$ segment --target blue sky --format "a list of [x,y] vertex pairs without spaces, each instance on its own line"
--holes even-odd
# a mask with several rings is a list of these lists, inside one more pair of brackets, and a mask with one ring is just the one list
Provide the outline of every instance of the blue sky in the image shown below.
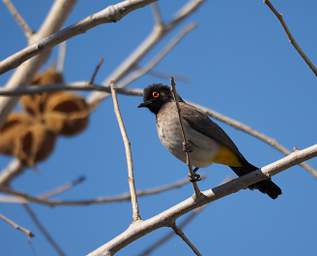
[[[178,91],[185,98],[233,117],[277,139],[288,148],[296,147],[303,148],[316,143],[316,97],[317,91],[316,78],[289,43],[279,23],[262,1],[219,1],[209,1],[184,23],[197,20],[199,26],[174,49],[155,69],[173,75],[178,74],[190,78],[189,82],[178,81]],[[283,189],[283,195],[275,202],[259,192],[243,191],[211,204],[184,230],[204,255],[268,255],[313,255],[315,247],[317,180],[297,166],[274,177],[274,181]],[[124,150],[112,107],[112,102],[108,99],[92,114],[89,127],[84,133],[74,138],[59,139],[56,149],[50,158],[39,165],[40,172],[28,171],[13,183],[16,189],[34,194],[43,192],[84,174],[88,179],[85,183],[59,197],[65,199],[89,198],[101,195],[114,195],[128,190]],[[66,81],[88,80],[100,57],[105,57],[105,62],[96,79],[100,83],[143,39],[151,30],[154,21],[149,7],[130,14],[118,23],[99,26],[69,41],[65,69]],[[49,208],[37,205],[33,207],[67,255],[84,255],[123,231],[131,220],[129,203],[114,204],[83,207],[63,207]],[[186,176],[186,166],[173,157],[161,146],[157,137],[153,115],[147,111],[136,107],[142,99],[135,97],[118,96],[133,150],[137,189],[148,188],[175,181]],[[308,0],[303,3],[299,1],[272,1],[275,6],[282,12],[291,30],[306,53],[317,64],[316,1]],[[280,158],[281,154],[260,141],[230,127],[220,124],[234,140],[249,161],[258,166],[262,166]],[[0,60],[26,46],[23,35],[4,6],[0,5],[0,25],[1,37]],[[139,199],[142,217],[148,218],[192,195],[192,189],[189,185],[181,189],[158,195]],[[20,206],[2,204],[0,211],[33,231],[37,236],[32,243],[38,255],[56,255]],[[1,251],[7,255],[33,255],[25,237],[0,221]],[[30,1],[13,1],[33,29],[37,29],[44,17],[52,1],[35,1],[30,9]],[[202,170],[209,177],[199,185],[204,189],[211,188],[234,174],[230,169],[219,165],[214,165]],[[105,1],[80,1],[65,24],[69,25],[104,7]],[[176,236],[152,255],[192,255],[191,250]],[[167,230],[158,230],[134,243],[118,253],[118,255],[135,255]],[[161,0],[162,15],[167,21],[185,1],[175,1]],[[132,87],[142,87],[155,82],[169,82],[148,76],[133,83]],[[0,83],[4,84],[11,72],[0,76]],[[1,156],[0,167],[5,167],[9,159]],[[151,53],[157,52],[168,40],[164,40]],[[317,160],[312,160],[308,162],[317,168]],[[48,65],[54,61],[55,52]],[[106,1],[112,4],[119,1]]]

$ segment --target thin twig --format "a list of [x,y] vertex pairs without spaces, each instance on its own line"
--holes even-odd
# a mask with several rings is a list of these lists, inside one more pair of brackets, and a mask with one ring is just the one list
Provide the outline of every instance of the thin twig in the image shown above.
[[13,4],[10,0],[3,0],[3,2],[7,7],[10,12],[15,19],[18,24],[22,29],[27,39],[29,40],[33,34],[33,32],[32,30],[24,19],[20,14]]
[[9,225],[13,227],[15,229],[22,232],[25,235],[30,238],[34,237],[34,234],[29,230],[22,226],[18,224],[12,220],[1,214],[0,215],[0,219],[1,219]]
[[205,190],[201,192],[204,196],[196,200],[190,197],[162,212],[137,224],[133,228],[129,228],[120,234],[87,255],[89,256],[101,256],[105,251],[114,254],[131,243],[144,236],[158,229],[169,225],[173,221],[183,215],[195,209],[229,195],[237,192],[250,186],[251,185],[266,179],[299,163],[317,156],[317,144],[316,144],[301,150],[295,151],[289,155],[267,165],[258,170],[225,183],[214,188]]
[[95,80],[95,79],[100,68],[104,62],[104,58],[100,58],[100,59],[94,70],[94,71],[89,82],[89,84],[94,84]]
[[82,183],[86,180],[86,178],[85,176],[81,176],[72,181],[64,184],[53,189],[47,192],[43,193],[37,197],[43,198],[47,198],[62,194],[63,193],[69,190]]
[[65,254],[59,245],[53,238],[49,231],[47,229],[41,222],[35,213],[29,205],[25,204],[23,204],[23,207],[32,220],[33,222],[49,243],[57,253],[60,256],[64,256]]
[[283,18],[282,14],[278,12],[278,11],[272,4],[269,0],[264,0],[264,2],[269,8],[279,21],[287,35],[288,38],[290,42],[299,54],[315,75],[316,77],[317,75],[317,68],[310,59],[301,48],[289,30],[289,29],[284,19]]
[[176,89],[176,84],[174,79],[172,76],[171,81],[171,87],[172,87],[171,91],[173,95],[180,125],[183,139],[184,152],[186,155],[186,163],[188,167],[189,172],[189,176],[192,181],[192,183],[194,190],[195,194],[197,198],[201,196],[200,190],[196,182],[195,173],[193,172],[190,155],[190,145],[185,132],[184,127],[181,110],[179,104]]
[[[104,204],[109,203],[124,202],[132,200],[130,194],[128,192],[113,196],[101,196],[94,198],[90,199],[76,200],[50,200],[44,197],[38,196],[33,196],[23,192],[15,191],[9,188],[0,187],[0,192],[6,193],[12,196],[0,196],[0,203],[35,203],[47,206],[55,207],[56,206],[87,206],[95,204]],[[189,183],[188,178],[185,178],[178,181],[168,184],[148,189],[137,191],[137,196],[148,196],[157,194],[179,188]],[[206,177],[202,177],[203,180]]]
[[[22,88],[12,90],[3,88],[0,88],[0,96],[5,96],[10,97],[12,96],[31,95],[42,93],[46,93],[60,91],[97,91],[107,93],[111,93],[110,87],[105,87],[101,85],[93,84],[89,84],[89,81],[80,81],[66,84],[53,84],[42,86],[25,86]],[[143,93],[143,89],[125,88],[116,88],[116,92],[124,95],[137,96],[141,96]]]
[[133,161],[131,148],[131,144],[129,140],[123,120],[121,114],[118,103],[117,97],[114,86],[114,82],[110,84],[114,108],[114,110],[119,126],[123,141],[124,144],[127,163],[128,173],[128,178],[129,188],[131,196],[132,216],[133,222],[135,222],[139,220],[141,220],[137,196],[135,185],[135,182],[133,166]]
[[[175,233],[174,231],[169,231],[168,233],[164,235],[159,239],[149,246],[144,250],[140,253],[139,252],[138,256],[148,256],[158,248],[167,242],[174,237]],[[195,209],[191,212],[182,220],[178,226],[181,230],[182,229],[186,226],[201,212],[204,207],[200,207],[202,208],[197,208]]]
[[195,255],[200,256],[202,255],[197,248],[190,240],[185,234],[179,227],[178,228],[175,222],[173,223],[172,223],[171,227],[178,236],[190,247],[195,254]]
[[58,48],[58,55],[56,65],[56,69],[59,73],[63,73],[64,69],[66,54],[67,49],[67,45],[66,41],[65,41],[61,43]]

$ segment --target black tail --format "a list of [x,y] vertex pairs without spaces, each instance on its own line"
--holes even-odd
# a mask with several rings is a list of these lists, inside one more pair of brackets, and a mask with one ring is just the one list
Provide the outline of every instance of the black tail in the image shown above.
[[[275,199],[280,195],[282,194],[282,190],[270,179],[267,179],[254,184],[248,187],[251,189],[257,189],[263,193],[268,195],[270,198]],[[238,176],[242,176],[246,174],[259,169],[259,168],[256,167],[249,163],[247,163],[242,167],[230,167]]]

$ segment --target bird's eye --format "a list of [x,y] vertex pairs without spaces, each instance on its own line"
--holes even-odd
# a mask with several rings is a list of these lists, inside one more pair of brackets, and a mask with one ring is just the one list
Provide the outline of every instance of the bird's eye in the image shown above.
[[160,97],[160,93],[157,91],[153,91],[152,94],[153,98],[159,98]]

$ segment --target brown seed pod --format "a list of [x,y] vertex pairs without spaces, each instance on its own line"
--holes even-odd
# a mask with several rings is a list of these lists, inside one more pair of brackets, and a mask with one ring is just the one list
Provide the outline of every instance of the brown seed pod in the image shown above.
[[51,130],[56,134],[60,134],[64,126],[65,120],[67,118],[65,114],[64,113],[56,112],[46,112],[42,117],[46,127]]
[[8,117],[5,123],[4,123],[0,129],[0,153],[2,154],[13,155],[14,153],[14,145],[16,138],[20,136],[20,134],[24,131],[28,129],[32,122],[32,118],[28,114],[20,113],[13,113],[8,116]]
[[28,113],[35,116],[38,115],[40,115],[43,111],[44,105],[43,107],[44,103],[45,96],[42,94],[38,94],[34,95],[27,95],[23,96],[20,98],[20,102],[23,107],[24,110]]
[[14,151],[14,155],[24,164],[28,166],[32,166],[36,163],[40,161],[44,160],[50,155],[54,148],[56,140],[56,134],[51,130],[46,128],[42,123],[38,122],[29,127],[21,133],[19,137],[15,140]]
[[[23,107],[24,110],[29,113],[33,115],[38,115],[42,113],[43,111],[44,105],[48,97],[55,94],[56,93],[40,93],[42,94],[30,95],[26,95],[21,97],[20,102]],[[57,72],[57,70],[53,68],[50,68],[40,74],[37,74],[32,81],[31,84],[35,86],[53,84],[63,83],[64,81],[62,73]]]
[[87,126],[89,117],[90,109],[84,98],[78,95],[72,93],[64,92],[60,92],[60,93],[53,95],[47,99],[45,109],[45,113],[58,113],[63,116],[60,118],[63,119],[63,127],[58,133],[65,136],[72,136],[77,134],[83,131]]

